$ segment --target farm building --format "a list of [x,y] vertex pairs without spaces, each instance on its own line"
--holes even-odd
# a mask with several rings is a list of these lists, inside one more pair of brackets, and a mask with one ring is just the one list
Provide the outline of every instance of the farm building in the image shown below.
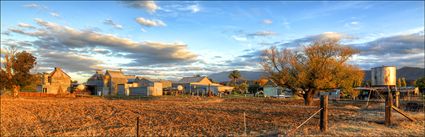
[[104,75],[102,70],[97,70],[95,74],[87,80],[87,84],[86,85],[88,90],[90,90],[92,94],[99,95],[123,95],[127,96],[131,95],[152,96],[158,96],[162,95],[162,82],[145,78],[137,77],[134,75],[124,75],[122,71],[105,70],[107,71]]
[[120,71],[106,70],[106,72],[104,75],[102,70],[96,70],[96,73],[87,80],[87,84],[86,85],[88,90],[89,90],[93,93],[91,94],[104,95],[117,95],[120,89],[120,92],[124,92],[126,88],[125,89],[127,82],[128,84],[128,77],[130,76],[126,76]]
[[150,78],[137,77],[134,81],[133,86],[129,88],[129,94],[127,95],[133,95],[150,96],[160,96],[163,94],[163,90],[162,83],[158,80],[148,79]]
[[[357,90],[361,93],[358,96],[359,99],[367,100],[368,98],[371,99],[382,99],[384,98],[388,91],[387,87],[358,87],[354,89]],[[420,95],[419,88],[417,87],[398,87],[395,89],[396,87],[391,87],[392,91],[399,91],[400,98],[409,98],[413,96],[417,96]]]
[[71,77],[67,74],[60,68],[59,67],[55,67],[53,71],[50,73],[44,73],[42,76],[42,84],[37,86],[37,91],[45,93],[54,94],[69,93],[71,90]]
[[89,78],[86,83],[86,86],[87,90],[91,91],[91,94],[96,95],[106,94],[108,93],[108,89],[104,86],[106,84],[104,80],[104,75],[102,70],[96,70],[96,73]]
[[276,97],[289,97],[293,96],[293,93],[291,91],[279,86],[272,80],[268,80],[263,86],[263,88],[264,92],[263,90],[265,96]]
[[229,90],[233,90],[233,87],[224,86],[216,83],[211,82],[206,76],[202,76],[200,77],[185,77],[179,80],[178,82],[174,83],[173,82],[173,87],[176,88],[180,85],[181,86],[182,86],[185,93],[202,94],[207,94],[209,89],[212,93],[216,95],[220,92],[228,91]]
[[123,90],[125,90],[125,87],[128,81],[127,77],[120,71],[107,70],[104,78],[106,82],[106,87],[108,88],[109,92],[108,94],[111,95],[117,95],[119,91],[124,92]]

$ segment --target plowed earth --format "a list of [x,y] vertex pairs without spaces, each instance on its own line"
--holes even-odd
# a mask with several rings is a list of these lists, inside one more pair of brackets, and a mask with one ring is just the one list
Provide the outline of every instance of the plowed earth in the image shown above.
[[[140,120],[139,132],[140,136],[238,136],[245,135],[244,118],[244,112],[246,115],[246,136],[267,136],[286,135],[290,129],[294,129],[312,114],[319,109],[318,100],[314,101],[315,107],[303,107],[303,100],[256,98],[215,98],[181,97],[164,96],[157,98],[127,99],[83,98],[19,98],[1,97],[1,123],[0,128],[1,136],[135,136],[137,116]],[[418,121],[412,122],[398,114],[393,113],[394,126],[389,127],[383,126],[384,111],[379,109],[371,110],[360,109],[358,104],[349,105],[334,104],[330,103],[330,107],[339,107],[329,110],[329,132],[321,133],[319,129],[319,115],[315,116],[303,126],[293,133],[297,136],[311,135],[328,136],[424,136],[424,112],[407,112]]]

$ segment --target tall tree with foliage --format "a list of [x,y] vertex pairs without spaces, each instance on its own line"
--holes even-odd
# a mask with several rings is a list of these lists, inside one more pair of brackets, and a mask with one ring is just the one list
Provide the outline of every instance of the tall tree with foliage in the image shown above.
[[36,65],[36,57],[35,57],[31,54],[25,51],[19,52],[18,53],[16,47],[11,47],[7,49],[1,54],[4,54],[4,61],[0,71],[1,79],[1,83],[2,87],[0,87],[0,88],[5,89],[12,90],[13,96],[17,96],[20,90],[20,88],[25,86],[31,84],[33,75],[30,74],[30,70]]
[[401,79],[402,78],[398,78],[396,83],[398,88],[402,87],[401,86],[401,82],[402,84]]
[[303,96],[306,105],[312,105],[313,97],[317,92],[324,91],[328,89],[340,88],[341,89],[348,92],[353,91],[354,84],[359,83],[363,80],[364,72],[357,67],[349,64],[347,62],[352,56],[359,52],[350,47],[339,44],[339,41],[333,40],[327,41],[316,41],[306,46],[301,52],[285,49],[280,50],[275,47],[265,50],[262,57],[263,60],[261,64],[266,72],[268,73],[269,78],[275,81],[279,86],[286,87],[295,91],[299,91]]
[[238,89],[240,93],[245,94],[247,93],[249,85],[248,85],[246,81],[245,82],[240,84],[239,86],[238,84]]
[[425,90],[425,77],[424,77],[417,79],[415,83],[415,87],[417,87],[422,90]]
[[407,85],[405,77],[402,77],[401,86],[402,87],[407,87]]
[[233,71],[229,73],[228,77],[231,81],[232,79],[233,85],[236,85],[236,81],[240,78],[241,78],[241,75],[239,71],[237,70],[233,70]]

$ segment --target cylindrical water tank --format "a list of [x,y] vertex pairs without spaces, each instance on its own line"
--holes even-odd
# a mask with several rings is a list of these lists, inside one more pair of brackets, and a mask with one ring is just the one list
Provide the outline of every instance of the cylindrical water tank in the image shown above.
[[183,90],[183,86],[182,85],[178,85],[177,87],[178,91],[182,91]]
[[396,67],[392,66],[383,66],[381,67],[376,67],[371,69],[371,82],[372,86],[392,86],[396,85]]
[[85,89],[85,85],[80,84],[75,88],[81,91]]

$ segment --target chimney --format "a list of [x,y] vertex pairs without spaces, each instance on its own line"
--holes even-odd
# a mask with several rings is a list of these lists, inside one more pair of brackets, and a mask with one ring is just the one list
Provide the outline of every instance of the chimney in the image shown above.
[[97,69],[96,72],[96,74],[103,74],[103,70],[99,69]]
[[48,73],[44,73],[43,72],[42,77],[43,84],[47,84],[48,83],[48,79],[49,75]]

